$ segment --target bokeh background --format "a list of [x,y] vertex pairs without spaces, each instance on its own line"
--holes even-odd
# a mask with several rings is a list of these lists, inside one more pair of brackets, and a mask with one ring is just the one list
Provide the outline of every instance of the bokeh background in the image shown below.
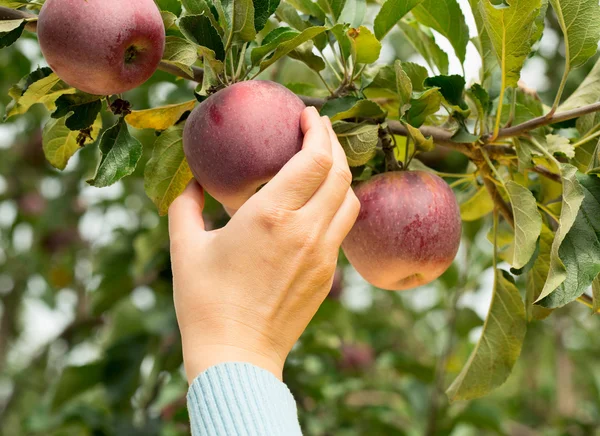
[[[166,218],[161,218],[143,192],[143,163],[133,176],[101,190],[87,185],[99,158],[95,144],[81,150],[62,173],[52,168],[43,158],[41,130],[50,115],[40,106],[0,125],[0,433],[4,435],[189,435],[185,398],[187,384],[182,371],[181,349],[173,307]],[[480,334],[492,293],[492,245],[488,242],[489,220],[465,224],[463,243],[454,266],[433,285],[401,293],[378,290],[365,283],[342,257],[333,290],[289,357],[284,376],[298,403],[301,423],[306,435],[583,435],[600,435],[600,321],[585,306],[574,304],[555,312],[548,320],[530,323],[521,358],[508,382],[490,396],[474,401],[449,404],[443,391],[462,368]],[[525,85],[536,90],[545,103],[551,103],[562,74],[564,55],[558,26],[551,14],[536,54],[527,61],[522,76]],[[10,87],[35,68],[45,65],[34,35],[26,35],[13,46],[0,51],[0,116],[5,112]],[[194,85],[159,71],[148,83],[125,95],[137,110],[190,100]],[[302,64],[287,58],[264,77],[286,84],[306,82],[321,86],[317,77]],[[385,62],[398,58],[425,64],[397,30],[387,38],[380,61]],[[467,164],[461,156],[441,150],[428,156],[427,163],[443,171],[462,171]],[[209,199],[205,211],[207,224],[215,228],[227,223],[227,216],[218,203]],[[465,68],[468,82],[477,79],[480,64],[476,50],[470,45]],[[590,69],[595,59],[571,75],[565,95],[569,95]],[[451,56],[451,73],[462,73],[448,42],[436,34],[437,43]],[[145,147],[145,163],[153,146],[154,132],[135,131]],[[466,1],[460,1],[474,36],[474,24]]]

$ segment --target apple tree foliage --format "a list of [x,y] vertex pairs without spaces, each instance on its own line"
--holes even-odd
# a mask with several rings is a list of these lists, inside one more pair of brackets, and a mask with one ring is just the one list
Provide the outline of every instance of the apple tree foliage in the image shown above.
[[[79,91],[62,82],[48,67],[33,65],[19,50],[35,40],[35,24],[41,1],[0,0],[0,78],[8,97],[4,109],[5,123],[44,124],[39,141],[31,134],[20,149],[0,160],[0,170],[21,211],[9,226],[16,233],[19,219],[41,232],[31,253],[21,253],[5,240],[0,259],[11,273],[9,290],[1,292],[0,369],[10,372],[10,389],[0,410],[10,428],[33,434],[185,434],[185,383],[180,372],[181,354],[169,293],[170,280],[165,219],[155,222],[192,178],[182,150],[182,128],[191,110],[206,97],[233,82],[258,78],[279,81],[330,117],[358,182],[385,170],[418,169],[434,172],[449,181],[459,199],[464,227],[464,251],[435,287],[447,294],[429,308],[444,326],[425,323],[426,312],[411,304],[411,297],[377,291],[368,310],[348,310],[334,295],[326,301],[290,358],[285,378],[299,401],[301,419],[307,434],[448,434],[462,424],[500,434],[508,429],[506,421],[546,426],[543,394],[537,409],[519,396],[527,417],[497,407],[527,389],[540,390],[540,376],[532,374],[544,358],[557,362],[557,408],[560,413],[578,415],[562,398],[576,395],[562,384],[562,377],[573,377],[573,361],[578,359],[596,387],[582,396],[597,404],[580,414],[584,435],[589,422],[600,422],[600,369],[579,357],[566,358],[562,328],[575,300],[596,314],[600,308],[600,61],[594,65],[600,36],[600,6],[597,0],[469,0],[461,5],[455,0],[157,0],[166,28],[166,48],[159,70],[147,84],[122,96],[94,96]],[[55,341],[42,347],[20,367],[7,358],[18,352],[18,314],[31,292],[33,271],[44,272],[46,291],[40,291],[49,304],[57,304],[51,290],[71,289],[77,301],[74,317]],[[74,231],[89,213],[80,203],[81,194],[90,190],[79,182],[96,187],[118,186],[124,193],[94,203],[105,212],[122,203],[153,225],[125,226],[108,243],[91,246]],[[547,59],[551,88],[540,96],[519,80],[528,58]],[[480,286],[479,277],[491,267],[489,311],[483,320],[456,302]],[[464,75],[449,73],[453,58],[464,68],[468,47],[475,48],[482,64],[477,80],[467,82]],[[51,200],[27,192],[49,177],[62,185],[62,196]],[[171,82],[172,92],[162,105],[150,107],[149,88],[160,82]],[[545,30],[559,36],[561,53],[540,54],[540,41]],[[153,292],[155,307],[142,309],[131,302],[132,289]],[[80,364],[60,356],[87,345],[96,357]],[[228,219],[215,202],[208,201],[207,214],[217,227]],[[582,335],[594,335],[580,316],[576,329]],[[479,326],[482,333],[473,345],[468,335]],[[476,29],[469,29],[465,14],[473,15]],[[154,209],[138,196],[142,186]],[[439,48],[444,39],[453,52]],[[350,272],[342,258],[340,268]]]

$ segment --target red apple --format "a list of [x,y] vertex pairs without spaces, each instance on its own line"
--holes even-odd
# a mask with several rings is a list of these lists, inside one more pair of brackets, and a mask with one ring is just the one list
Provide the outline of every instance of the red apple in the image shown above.
[[165,42],[165,31],[160,12],[153,0],[46,0],[40,12],[37,27],[38,36],[43,55],[51,68],[60,78],[71,86],[88,93],[99,95],[108,95],[121,93],[134,88],[145,82],[155,71],[163,55]]
[[261,186],[270,180],[301,147],[303,137],[300,125],[300,117],[305,105],[296,95],[280,84],[268,81],[246,81],[234,84],[212,95],[198,106],[187,119],[183,136],[184,150],[191,169],[196,179],[205,190],[232,212],[238,209]]
[[405,290],[426,284],[438,278],[451,264],[457,253],[461,236],[461,222],[459,208],[456,198],[447,183],[436,175],[420,171],[400,171],[381,174],[356,186],[355,192],[361,204],[361,210],[355,224],[343,243],[342,247],[348,259],[365,280],[377,287],[389,290]]

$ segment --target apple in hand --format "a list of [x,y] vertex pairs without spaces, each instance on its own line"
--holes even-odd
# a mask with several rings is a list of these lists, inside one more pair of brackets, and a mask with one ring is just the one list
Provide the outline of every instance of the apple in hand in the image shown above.
[[42,52],[49,65],[58,76],[69,85],[87,93],[99,95],[118,94],[132,89],[144,83],[156,70],[164,52],[165,40],[165,31],[161,15],[153,0],[46,0],[40,12],[37,27],[38,37]]
[[459,247],[461,236],[461,221],[459,208],[455,195],[445,181],[433,174],[421,171],[396,171],[378,175],[356,186],[355,192],[361,204],[361,210],[355,224],[342,245],[345,254],[350,262],[365,280],[377,287],[389,290],[405,290],[426,284],[438,278],[453,262]]
[[302,146],[303,136],[300,125],[300,116],[306,105],[296,95],[283,86],[274,82],[253,80],[236,83],[212,95],[195,108],[186,122],[183,137],[184,151],[194,177],[205,190],[225,206],[230,213],[236,210],[264,184],[269,181]]

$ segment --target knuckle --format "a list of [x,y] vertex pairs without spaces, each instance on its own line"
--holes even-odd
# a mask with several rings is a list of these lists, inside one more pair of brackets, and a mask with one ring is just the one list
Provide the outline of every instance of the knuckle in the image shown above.
[[257,217],[256,221],[259,226],[264,229],[270,231],[282,226],[288,221],[291,212],[278,207],[262,207]]
[[352,181],[352,175],[348,167],[345,167],[337,166],[335,170],[336,174],[341,180],[345,185],[350,186],[350,185]]
[[332,156],[324,152],[317,151],[311,153],[311,159],[313,164],[321,171],[327,174],[331,169],[333,165],[333,160]]

